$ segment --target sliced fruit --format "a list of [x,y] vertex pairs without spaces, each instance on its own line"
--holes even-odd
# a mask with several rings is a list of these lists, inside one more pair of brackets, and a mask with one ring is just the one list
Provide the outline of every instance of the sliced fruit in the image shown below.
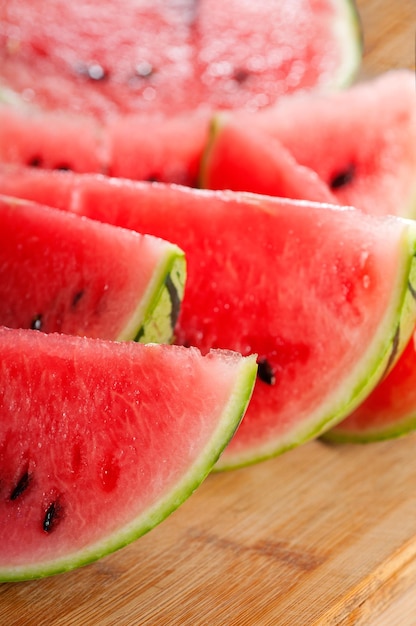
[[356,410],[338,425],[325,434],[326,439],[336,442],[364,443],[402,436],[416,429],[416,360],[415,335],[413,335],[406,348],[395,366],[366,399]]
[[329,94],[294,95],[280,100],[275,106],[251,116],[241,113],[235,114],[243,126],[249,126],[252,133],[258,131],[280,141],[292,154],[298,163],[314,170],[330,188],[340,204],[351,205],[373,214],[392,214],[407,217],[416,217],[416,96],[414,72],[406,70],[392,70],[370,81],[358,84],[346,90]]
[[117,116],[104,122],[87,115],[43,111],[36,107],[24,106],[20,103],[2,103],[0,90],[0,163],[12,164],[56,170],[69,170],[80,173],[100,173],[137,180],[153,180],[196,186],[202,153],[207,140],[211,113],[207,111],[196,111],[191,113],[174,115],[144,114]]
[[176,246],[158,238],[142,235],[23,200],[2,196],[0,202],[0,324],[15,328],[26,328],[109,339],[138,339],[142,341],[170,341],[179,311],[185,281],[185,261],[183,252]]
[[172,2],[124,0],[116,4],[108,0],[97,3],[92,0],[68,3],[63,0],[44,0],[34,3],[29,0],[9,0],[0,7],[0,59],[2,84],[45,108],[88,111],[103,117],[140,111],[173,113],[203,106],[226,108],[247,107],[251,110],[270,104],[283,94],[296,90],[343,84],[355,74],[361,60],[361,34],[357,10],[351,0],[296,0],[281,0],[277,3],[261,0],[254,4],[240,0],[231,0],[225,4],[217,0],[184,0]]
[[0,328],[0,459],[2,470],[0,489],[0,581],[12,581],[51,575],[83,565],[124,546],[153,528],[189,497],[209,472],[237,427],[249,400],[256,374],[255,356],[244,358],[237,354],[224,351],[212,351],[204,358],[197,349],[167,345],[114,342],[32,331]]
[[328,187],[313,170],[298,164],[289,151],[275,138],[271,139],[266,133],[242,124],[230,115],[219,114],[213,118],[209,140],[205,149],[201,166],[200,183],[201,187],[212,189],[229,189],[237,191],[245,191],[287,198],[310,200],[337,204],[337,200]]
[[[197,346],[204,352],[213,347],[233,349],[245,354],[257,353],[259,366],[258,382],[242,425],[222,456],[217,468],[233,467],[253,462],[282,452],[324,432],[347,416],[372,390],[403,349],[413,331],[416,314],[414,302],[416,226],[412,221],[391,217],[373,217],[356,210],[299,201],[282,200],[251,194],[194,190],[177,186],[142,183],[67,173],[27,172],[33,182],[25,188],[31,194],[41,194],[44,180],[55,181],[54,200],[61,208],[175,241],[186,253],[188,270],[187,287],[175,333],[177,343]],[[63,180],[63,196],[59,199],[59,182]],[[71,179],[74,193],[69,193]]]

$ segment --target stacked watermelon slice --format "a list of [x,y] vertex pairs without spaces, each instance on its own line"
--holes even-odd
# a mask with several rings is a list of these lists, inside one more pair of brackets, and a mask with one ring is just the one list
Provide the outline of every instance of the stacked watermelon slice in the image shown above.
[[[224,4],[214,0],[140,3],[125,0],[123,13],[111,3],[11,2],[0,8],[1,105],[0,110],[0,384],[0,495],[1,579],[14,580],[53,574],[94,560],[151,529],[187,498],[212,469],[234,468],[271,457],[320,435],[337,440],[367,440],[404,433],[414,427],[412,381],[415,358],[412,337],[416,321],[416,225],[413,221],[416,201],[416,98],[412,73],[401,70],[342,91],[328,91],[350,79],[358,66],[360,44],[355,9],[347,0],[280,2],[243,3],[239,0]],[[389,411],[378,411],[386,397]]]

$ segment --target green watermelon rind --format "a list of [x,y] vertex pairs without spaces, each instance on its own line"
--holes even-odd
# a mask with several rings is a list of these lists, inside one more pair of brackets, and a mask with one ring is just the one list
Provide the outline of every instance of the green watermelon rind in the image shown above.
[[256,451],[251,450],[227,456],[216,464],[215,471],[231,470],[275,457],[311,440],[318,438],[331,442],[347,442],[346,437],[341,437],[331,429],[341,423],[371,392],[386,373],[394,366],[414,331],[416,320],[416,300],[414,296],[416,281],[416,224],[407,219],[402,221],[406,223],[403,234],[403,257],[401,267],[398,273],[396,290],[391,295],[390,306],[385,314],[384,323],[380,324],[377,335],[369,346],[366,356],[360,360],[341,390],[332,396],[328,396],[328,410],[324,411],[320,408],[316,415],[311,414],[309,420],[301,424],[297,432],[291,430],[288,440],[281,436],[278,441],[270,440],[267,445],[259,447]]
[[405,436],[416,430],[416,414],[412,413],[394,422],[394,424],[384,428],[379,428],[362,432],[357,432],[343,431],[342,428],[336,430],[332,430],[322,436],[323,440],[329,443],[340,444],[367,444],[385,441],[400,438]]
[[[125,547],[146,534],[162,522],[191,496],[211,472],[215,464],[238,428],[250,401],[257,375],[257,355],[242,356],[233,391],[228,402],[224,407],[216,428],[204,449],[173,488],[144,512],[108,538],[96,543],[88,548],[52,562],[46,562],[30,566],[20,566],[9,569],[0,569],[0,582],[17,582],[61,574],[90,564]],[[217,349],[210,352],[216,353],[220,352],[233,358],[233,352]]]
[[184,293],[186,278],[186,261],[185,254],[176,244],[169,244],[165,254],[154,273],[152,279],[132,316],[117,338],[118,341],[136,340],[142,343],[173,343],[174,329]]
[[361,66],[364,47],[363,30],[359,13],[354,0],[344,0],[344,2],[337,0],[333,0],[334,9],[337,14],[333,26],[333,33],[336,39],[344,48],[342,55],[341,53],[342,62],[332,82],[328,86],[336,89],[345,87],[352,83],[358,73]]

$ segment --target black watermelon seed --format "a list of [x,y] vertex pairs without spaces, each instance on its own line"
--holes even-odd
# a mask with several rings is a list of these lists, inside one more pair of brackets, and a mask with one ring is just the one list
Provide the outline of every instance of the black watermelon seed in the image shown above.
[[333,177],[329,184],[331,189],[338,189],[347,185],[352,182],[355,176],[355,168],[352,164],[348,168],[340,172]]
[[61,507],[57,501],[52,501],[49,505],[45,512],[45,513],[42,525],[43,531],[48,534],[53,531],[57,524],[61,518]]
[[27,489],[31,481],[31,477],[27,469],[22,475],[15,486],[11,492],[10,497],[10,501],[14,501],[22,495]]
[[33,318],[31,323],[30,328],[34,330],[39,330],[39,332],[42,328],[42,315],[38,314]]
[[247,70],[243,68],[238,68],[234,71],[233,76],[233,78],[237,83],[241,84],[245,82],[249,77],[251,73]]
[[68,164],[62,163],[64,164],[59,164],[54,167],[55,170],[60,171],[71,171],[72,169]]
[[275,373],[271,365],[266,358],[262,358],[258,360],[258,370],[257,375],[260,380],[269,385],[275,385]]
[[72,307],[75,308],[85,293],[84,290],[79,290],[74,296],[72,300]]
[[180,311],[181,303],[176,287],[173,282],[169,274],[165,282],[169,295],[171,302],[171,311],[170,315],[171,321],[171,328],[173,329],[175,328]]
[[42,167],[43,163],[43,162],[42,158],[38,155],[37,155],[33,157],[27,162],[27,165],[30,167]]
[[160,182],[161,179],[160,178],[157,174],[149,174],[151,175],[147,176],[145,180],[148,182]]

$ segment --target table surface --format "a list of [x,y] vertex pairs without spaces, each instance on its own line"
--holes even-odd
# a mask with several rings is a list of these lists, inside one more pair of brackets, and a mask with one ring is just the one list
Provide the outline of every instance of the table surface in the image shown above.
[[[329,446],[317,440],[275,459],[234,472],[212,475],[181,508],[146,536],[122,550],[80,570],[44,580],[0,585],[0,623],[6,626],[134,626],[144,625],[159,626],[307,626],[318,625],[416,626],[416,434],[403,439],[364,446]],[[395,67],[415,68],[415,0],[358,0],[365,36],[365,55],[362,74],[367,77]]]

